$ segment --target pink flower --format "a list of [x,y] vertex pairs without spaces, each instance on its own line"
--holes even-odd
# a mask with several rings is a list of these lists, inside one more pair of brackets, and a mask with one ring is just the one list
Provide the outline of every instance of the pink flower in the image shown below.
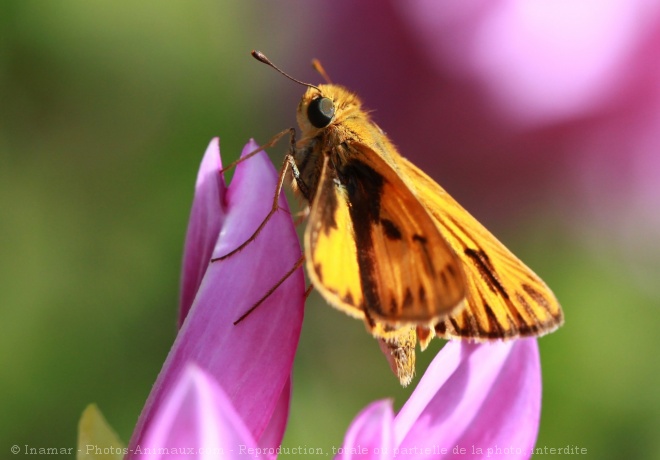
[[157,412],[154,421],[140,443],[135,446],[133,455],[139,458],[152,460],[161,459],[198,458],[208,459],[221,458],[256,458],[255,452],[263,452],[259,447],[248,425],[236,410],[231,399],[213,377],[195,365],[189,365],[169,392]]
[[[434,360],[410,398],[395,417],[389,400],[372,403],[359,414],[349,428],[343,446],[329,451],[339,459],[381,459],[406,458],[478,459],[496,457],[515,459],[530,459],[538,430],[541,391],[539,358],[536,339],[525,339],[520,341],[482,345],[473,345],[454,342],[447,344]],[[195,366],[189,366],[158,409],[148,432],[137,448],[144,457],[152,459],[177,458],[194,453],[203,458],[274,458],[280,454],[291,455],[291,450],[275,446],[259,446],[247,426],[248,421],[239,415],[223,388],[208,374]]]
[[[281,211],[275,214],[259,237],[234,256],[209,264],[209,260],[235,249],[250,236],[269,210],[278,175],[263,152],[239,165],[229,188],[224,185],[220,172],[219,141],[214,139],[206,152],[199,173],[186,243],[182,277],[181,328],[137,423],[126,458],[174,459],[179,458],[274,458],[285,451],[280,447],[288,415],[291,369],[303,317],[304,281],[299,269],[239,325],[232,324],[300,260],[300,247],[283,197],[280,201]],[[509,458],[529,458],[537,435],[540,409],[540,368],[536,339],[482,345],[448,342],[431,364],[409,400],[395,417],[389,401],[374,402],[359,415],[348,430],[343,447],[334,449],[338,458],[392,458],[410,454],[416,458],[482,458],[504,448]],[[258,148],[252,141],[245,147],[243,155]]]
[[[209,145],[200,168],[185,247],[182,282],[180,330],[144,407],[129,445],[129,453],[143,443],[145,434],[154,422],[154,414],[162,405],[189,363],[194,363],[211,376],[224,391],[255,441],[259,446],[277,446],[281,441],[286,423],[290,393],[290,375],[301,328],[304,304],[304,281],[302,269],[297,270],[254,311],[238,325],[232,324],[285,275],[301,257],[300,246],[284,195],[280,197],[280,210],[270,219],[264,232],[240,252],[224,260],[210,263],[210,258],[224,255],[244,242],[264,219],[270,209],[276,187],[277,173],[264,152],[260,153],[237,166],[231,185],[227,188],[220,173],[219,139],[215,138]],[[256,150],[258,146],[252,140],[244,149],[243,154]]]
[[524,339],[518,341],[478,345],[456,342],[449,342],[432,362],[413,393],[397,415],[393,414],[390,401],[381,401],[371,404],[356,417],[348,431],[338,459],[438,458],[447,459],[477,459],[493,457],[498,453],[508,459],[525,459],[530,458],[538,432],[541,402],[541,387],[540,364],[536,339]]

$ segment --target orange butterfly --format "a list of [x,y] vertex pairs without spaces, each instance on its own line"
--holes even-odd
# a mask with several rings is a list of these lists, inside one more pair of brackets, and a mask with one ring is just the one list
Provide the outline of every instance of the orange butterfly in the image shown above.
[[[409,384],[414,374],[416,342],[425,350],[433,336],[481,341],[541,335],[556,330],[563,322],[562,310],[554,295],[542,280],[515,256],[425,173],[401,156],[382,130],[374,123],[358,97],[341,86],[328,83],[316,86],[296,80],[280,70],[259,52],[253,51],[253,56],[293,80],[308,87],[298,107],[297,120],[303,136],[294,144],[293,130],[282,131],[269,145],[290,131],[293,145],[280,174],[280,188],[289,167],[293,174],[293,188],[309,202],[309,220],[304,237],[307,272],[314,286],[330,304],[349,315],[363,320],[369,332],[390,351],[390,364],[403,386]],[[317,61],[316,69],[330,82]],[[267,222],[267,218],[250,240],[254,238]],[[277,211],[276,202],[271,213]]]

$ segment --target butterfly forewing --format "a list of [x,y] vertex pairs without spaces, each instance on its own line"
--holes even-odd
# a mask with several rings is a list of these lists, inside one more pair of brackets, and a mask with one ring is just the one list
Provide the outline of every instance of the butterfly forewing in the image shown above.
[[467,286],[466,305],[461,311],[439,322],[435,328],[437,335],[447,338],[458,337],[481,340],[545,334],[554,330],[562,324],[564,316],[554,295],[541,279],[515,256],[437,184],[411,163],[402,158],[400,164],[402,171],[410,177],[419,197],[431,214],[443,236],[461,259]]
[[[359,316],[355,310],[364,312],[369,325],[375,335],[385,337],[402,324],[432,324],[460,306],[465,296],[465,284],[459,260],[443,238],[429,214],[393,169],[378,155],[366,146],[358,145],[359,153],[347,156],[347,161],[336,166],[331,161],[325,160],[319,187],[311,211],[307,241],[308,263],[315,272],[323,290],[331,293],[331,303],[354,316]],[[330,265],[327,256],[337,251]],[[341,247],[337,242],[341,240],[347,243]],[[355,262],[359,271],[353,270]]]
[[328,158],[325,157],[314,200],[311,205],[309,219],[305,234],[305,255],[307,263],[307,271],[314,285],[332,305],[354,317],[364,319],[363,305],[364,299],[360,282],[355,238],[347,200],[344,192],[334,184],[333,178],[329,176],[328,165]]

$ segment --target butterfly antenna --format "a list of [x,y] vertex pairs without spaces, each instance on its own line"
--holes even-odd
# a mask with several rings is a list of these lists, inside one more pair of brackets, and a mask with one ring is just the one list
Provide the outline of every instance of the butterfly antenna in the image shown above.
[[317,86],[307,83],[301,81],[292,77],[283,71],[271,62],[262,52],[255,50],[254,49],[251,53],[254,58],[261,62],[270,66],[283,75],[287,78],[301,85],[310,87],[315,89],[321,93],[321,90]]
[[322,65],[318,59],[313,59],[312,62],[312,66],[314,69],[316,71],[321,75],[328,84],[332,84],[332,82]]

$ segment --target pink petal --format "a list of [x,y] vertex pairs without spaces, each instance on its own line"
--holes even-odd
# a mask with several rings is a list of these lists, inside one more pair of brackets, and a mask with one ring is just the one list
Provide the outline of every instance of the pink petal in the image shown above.
[[180,459],[253,458],[247,454],[248,449],[255,449],[257,444],[227,395],[211,376],[195,365],[188,365],[179,379],[169,390],[157,411],[143,441],[139,445],[139,450],[135,452],[136,457],[153,460],[162,459]]
[[219,138],[215,137],[210,143],[203,157],[198,174],[195,187],[195,191],[184,248],[183,266],[181,284],[179,327],[181,326],[191,306],[208,265],[226,214],[225,196],[227,188],[223,176],[219,173],[222,168],[219,145]]
[[291,380],[289,377],[282,391],[278,400],[272,416],[267,426],[264,430],[259,440],[259,445],[263,448],[276,448],[281,445],[284,435],[288,419],[291,396]]
[[[215,378],[228,396],[258,443],[269,424],[282,431],[282,420],[286,420],[286,410],[282,413],[294,356],[301,330],[304,302],[304,279],[301,269],[296,271],[240,324],[234,326],[233,322],[252,306],[292,268],[301,256],[300,245],[283,194],[278,202],[282,209],[273,216],[259,236],[241,251],[227,259],[210,264],[200,284],[196,297],[165,362],[139,419],[130,446],[134,447],[140,440],[144,431],[151,423],[153,414],[188,362],[194,362]],[[227,212],[213,252],[214,257],[221,256],[245,241],[264,219],[270,209],[278,175],[266,155],[262,152],[237,166],[234,177],[226,195]],[[244,148],[243,154],[255,150],[258,146],[252,141]],[[281,440],[274,439],[269,427],[268,442],[278,444]]]
[[[486,458],[489,449],[508,449],[506,458],[524,459],[529,458],[537,436],[540,415],[541,385],[540,364],[536,339],[523,339],[514,341],[479,345],[459,342],[449,342],[432,362],[412,395],[395,419],[396,444],[400,449],[426,446],[447,449],[447,458]],[[457,447],[467,449],[462,455],[452,451]],[[482,455],[475,452],[478,448],[482,449]]]
[[343,460],[356,459],[385,459],[392,458],[393,450],[393,421],[394,417],[391,400],[384,400],[375,402],[366,407],[353,421],[346,434],[343,446],[335,458]]

